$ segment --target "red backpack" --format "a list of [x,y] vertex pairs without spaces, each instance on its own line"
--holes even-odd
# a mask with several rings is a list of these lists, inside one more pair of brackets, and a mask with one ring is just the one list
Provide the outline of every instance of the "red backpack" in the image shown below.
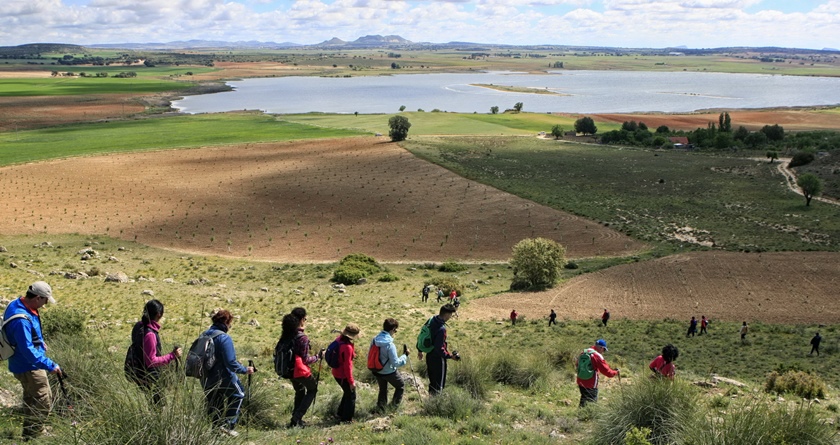
[[384,364],[381,362],[380,357],[381,348],[372,341],[368,352],[367,365],[368,369],[373,372],[376,373],[380,372],[384,367]]

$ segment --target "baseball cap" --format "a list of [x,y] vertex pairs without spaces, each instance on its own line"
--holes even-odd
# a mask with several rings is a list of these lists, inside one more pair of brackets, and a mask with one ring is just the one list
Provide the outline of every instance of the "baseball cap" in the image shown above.
[[602,347],[605,351],[608,350],[606,341],[602,339],[600,339],[595,342],[595,345]]
[[52,295],[52,290],[49,284],[43,281],[37,281],[28,287],[28,292],[40,297],[44,297],[48,299],[49,303],[55,304],[56,302]]

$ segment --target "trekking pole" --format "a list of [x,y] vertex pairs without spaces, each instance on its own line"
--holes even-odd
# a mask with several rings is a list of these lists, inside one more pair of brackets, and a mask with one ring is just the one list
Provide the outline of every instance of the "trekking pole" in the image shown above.
[[74,443],[78,444],[79,438],[77,432],[77,426],[76,422],[73,418],[74,409],[66,388],[64,382],[64,378],[67,377],[63,370],[56,373],[59,383],[59,384],[65,403],[71,422],[73,429]]
[[410,355],[408,353],[407,346],[405,343],[403,346],[403,351],[407,358],[407,361],[409,365],[410,370],[411,370],[413,385],[417,391],[419,399],[422,403],[423,398],[419,388],[419,385],[416,380],[416,376],[414,372],[413,367],[411,363]]
[[[247,375],[247,389],[248,393],[247,396],[248,408],[247,412],[248,416],[248,420],[246,424],[246,441],[249,437],[250,425],[252,418],[252,413],[251,415],[252,407],[251,389],[252,377],[252,373]],[[249,359],[248,362],[248,366],[252,368],[256,372],[253,360]]]
[[315,400],[317,396],[317,390],[319,385],[322,365],[324,360],[324,354],[325,350],[321,349],[319,352],[319,357],[320,355],[318,369],[316,376],[316,388],[313,397],[312,405],[314,406]]

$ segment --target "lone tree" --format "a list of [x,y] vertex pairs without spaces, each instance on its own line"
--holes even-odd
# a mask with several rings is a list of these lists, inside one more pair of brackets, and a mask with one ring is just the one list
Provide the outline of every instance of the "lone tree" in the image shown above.
[[823,183],[821,179],[812,173],[807,173],[800,176],[797,180],[797,184],[801,189],[806,200],[806,206],[809,206],[813,197],[819,195],[822,191],[823,187]]
[[513,248],[511,263],[514,271],[514,277],[511,286],[512,290],[531,289],[543,289],[552,287],[558,280],[561,268],[565,263],[565,247],[552,240],[541,238],[525,239],[517,243]]
[[778,159],[778,152],[774,150],[769,150],[771,151],[767,151],[766,155],[770,160],[771,165],[774,161]]
[[490,110],[492,114],[496,115],[499,111],[499,107],[497,106],[491,106]]
[[593,135],[597,132],[597,128],[595,124],[593,119],[589,117],[583,117],[575,121],[574,127],[576,132],[583,134]]
[[550,134],[556,139],[560,139],[563,135],[563,131],[562,127],[558,124],[553,126]]
[[409,129],[411,125],[409,121],[406,117],[402,116],[392,116],[389,120],[389,129],[390,127],[389,136],[393,142],[406,140]]
[[524,105],[523,102],[518,102],[514,104],[513,108],[516,113],[521,112]]

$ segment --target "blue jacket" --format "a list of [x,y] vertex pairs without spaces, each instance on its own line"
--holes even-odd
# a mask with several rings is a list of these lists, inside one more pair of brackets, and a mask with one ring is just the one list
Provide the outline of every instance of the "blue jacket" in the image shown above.
[[380,348],[380,361],[383,362],[383,369],[377,373],[383,375],[393,374],[400,367],[404,366],[407,361],[407,356],[404,354],[398,357],[398,353],[397,348],[391,335],[386,331],[382,331],[373,339],[373,343]]
[[241,388],[241,383],[236,374],[247,374],[247,369],[237,361],[232,339],[227,333],[227,327],[222,324],[214,324],[206,331],[201,335],[209,335],[216,331],[224,332],[213,339],[215,350],[216,361],[214,365],[207,374],[207,378],[204,384],[205,389],[209,389],[216,386]]
[[447,335],[447,328],[445,323],[438,315],[433,316],[429,327],[433,341],[433,349],[427,354],[428,356],[441,357],[448,359],[452,358],[452,357],[448,350]]
[[9,371],[16,374],[42,369],[51,373],[58,365],[47,357],[41,326],[40,316],[30,311],[23,303],[21,297],[11,302],[5,310],[4,319],[7,319],[16,314],[25,314],[27,318],[19,318],[11,321],[3,328],[9,343],[15,347],[15,353],[8,361]]

